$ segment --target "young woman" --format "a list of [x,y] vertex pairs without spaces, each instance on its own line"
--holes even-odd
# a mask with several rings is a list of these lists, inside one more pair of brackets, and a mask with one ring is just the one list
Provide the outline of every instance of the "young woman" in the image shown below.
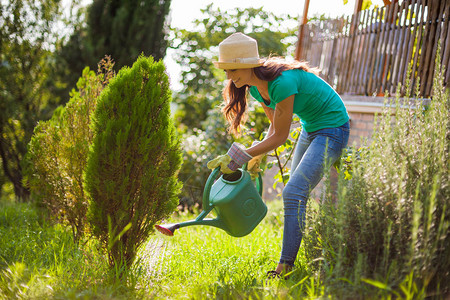
[[290,271],[294,264],[301,242],[305,219],[306,205],[310,192],[319,182],[323,176],[325,169],[330,167],[340,156],[342,151],[347,144],[349,135],[349,117],[341,98],[330,85],[318,77],[316,70],[301,62],[287,62],[278,58],[270,58],[263,60],[259,58],[257,41],[241,33],[235,33],[219,44],[219,61],[214,62],[215,66],[225,70],[229,81],[223,92],[225,104],[223,112],[230,125],[230,130],[235,133],[239,133],[239,129],[247,108],[248,94],[261,104],[270,122],[268,132],[264,140],[245,150],[240,144],[234,143],[226,154],[218,157],[208,163],[208,168],[213,169],[220,166],[223,173],[230,173],[249,161],[250,172],[257,168],[262,155],[275,149],[285,143],[289,135],[293,114],[299,115],[302,126],[302,131],[293,156],[290,179],[282,192],[284,207],[284,226],[282,252],[277,268],[267,273],[271,277],[277,277]]

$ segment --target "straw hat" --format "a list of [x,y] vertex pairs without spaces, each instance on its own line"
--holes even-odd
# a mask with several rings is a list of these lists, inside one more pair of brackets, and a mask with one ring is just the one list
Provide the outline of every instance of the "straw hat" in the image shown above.
[[244,34],[240,33],[234,33],[224,40],[219,44],[219,61],[215,61],[213,62],[216,67],[222,69],[239,69],[252,68],[260,66],[264,63],[259,57],[257,42],[256,40]]

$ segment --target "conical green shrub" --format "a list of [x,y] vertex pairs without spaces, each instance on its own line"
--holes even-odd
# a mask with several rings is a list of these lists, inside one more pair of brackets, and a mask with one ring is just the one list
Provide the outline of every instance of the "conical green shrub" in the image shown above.
[[181,184],[176,177],[182,161],[179,143],[170,113],[171,96],[168,79],[162,61],[154,62],[153,58],[140,56],[131,68],[123,67],[99,97],[97,107],[93,117],[94,141],[90,150],[85,175],[85,187],[90,199],[88,218],[94,235],[99,238],[109,257],[109,261],[112,266],[131,266],[137,250],[153,231],[154,224],[169,215],[176,207]]

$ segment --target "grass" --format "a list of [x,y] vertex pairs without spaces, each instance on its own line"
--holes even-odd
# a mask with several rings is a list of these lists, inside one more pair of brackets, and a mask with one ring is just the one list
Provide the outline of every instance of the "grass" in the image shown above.
[[94,243],[90,241],[83,245],[78,246],[74,243],[71,230],[60,225],[53,225],[42,222],[37,210],[30,204],[0,201],[0,299],[89,299],[94,296],[103,294],[102,290],[97,288],[97,283],[102,281],[107,271],[106,265],[101,257],[96,252]]
[[[288,286],[279,286],[280,281],[267,282],[265,276],[266,272],[275,269],[281,249],[281,236],[282,230],[280,201],[270,202],[268,215],[258,227],[250,234],[241,238],[235,238],[228,235],[223,231],[213,227],[203,226],[184,227],[178,230],[173,237],[157,236],[152,237],[147,246],[154,250],[155,255],[151,260],[155,268],[151,268],[153,275],[149,277],[148,286],[155,287],[158,296],[164,298],[177,298],[192,297],[203,299],[219,296],[225,298],[255,298],[259,295],[276,296],[280,293],[288,293]],[[299,268],[288,282],[295,283],[305,272]],[[184,220],[194,216],[183,216]],[[156,256],[158,261],[154,262]]]
[[[305,258],[302,247],[298,255],[297,266],[288,280],[266,280],[266,272],[276,267],[281,249],[282,227],[282,204],[279,199],[268,203],[269,210],[267,216],[251,234],[241,238],[234,238],[217,228],[206,226],[196,226],[181,228],[171,238],[155,232],[139,252],[137,261],[130,272],[126,282],[114,279],[114,272],[109,271],[106,258],[100,255],[94,240],[85,241],[79,245],[74,244],[70,229],[42,222],[36,209],[30,204],[0,202],[0,299],[216,299],[314,299],[328,297],[333,298],[334,292],[329,290],[319,273],[313,272]],[[195,218],[196,214],[175,215],[170,221],[178,222]],[[365,284],[363,288],[370,292],[371,284]],[[312,200],[310,204],[317,209],[316,203]]]
[[[250,234],[241,238],[234,238],[217,228],[206,226],[195,226],[179,229],[172,238],[155,233],[140,251],[138,260],[128,276],[127,282],[117,281],[108,269],[106,259],[98,254],[97,246],[93,240],[86,241],[78,246],[74,244],[70,230],[59,225],[52,225],[41,221],[38,212],[31,204],[0,202],[0,299],[208,299],[212,298],[225,299],[290,299],[299,297],[315,299],[324,293],[324,286],[308,272],[307,262],[302,261],[303,254],[299,253],[298,268],[294,271],[289,280],[266,280],[265,273],[275,268],[281,248],[282,221],[281,201],[268,202],[269,211],[262,223]],[[195,218],[195,215],[183,215],[174,217],[179,221]]]

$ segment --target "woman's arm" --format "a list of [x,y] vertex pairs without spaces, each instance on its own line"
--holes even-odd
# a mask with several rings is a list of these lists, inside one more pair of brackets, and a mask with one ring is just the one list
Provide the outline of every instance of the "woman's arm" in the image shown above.
[[265,107],[264,109],[266,114],[271,122],[268,133],[263,141],[256,145],[246,149],[246,152],[253,157],[262,154],[266,153],[275,149],[285,143],[289,135],[293,114],[293,106],[295,95],[292,95],[282,101],[276,105],[276,109],[274,110]]

